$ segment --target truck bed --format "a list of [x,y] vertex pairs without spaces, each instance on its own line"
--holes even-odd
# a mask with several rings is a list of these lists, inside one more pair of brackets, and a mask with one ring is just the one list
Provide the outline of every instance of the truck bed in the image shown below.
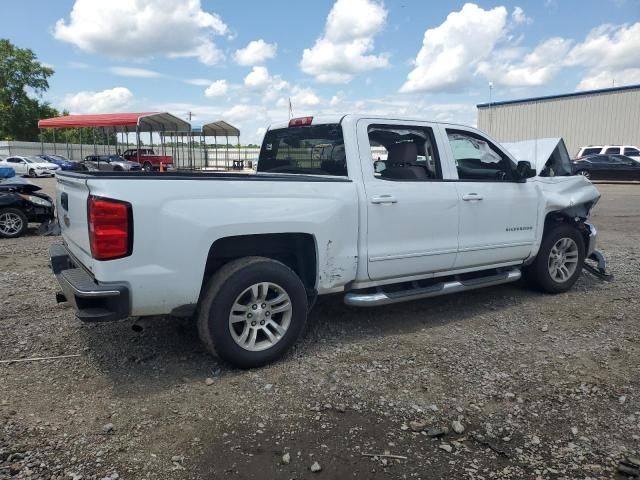
[[138,171],[125,172],[113,171],[87,171],[79,172],[65,171],[57,174],[58,177],[71,177],[79,179],[86,178],[114,179],[157,180],[216,180],[271,181],[308,182],[353,182],[346,177],[328,176],[302,174],[286,174],[268,173],[246,174],[248,173],[187,171],[161,172],[154,171],[150,172]]

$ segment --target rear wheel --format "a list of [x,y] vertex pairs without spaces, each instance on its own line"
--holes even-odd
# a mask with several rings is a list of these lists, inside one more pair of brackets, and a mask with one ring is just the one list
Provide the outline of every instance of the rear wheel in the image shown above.
[[152,163],[146,162],[143,165],[143,167],[144,171],[149,172],[150,172],[154,169],[153,168],[151,164]]
[[278,359],[296,342],[304,328],[307,316],[307,303],[306,290],[299,277],[287,266],[277,261],[262,257],[248,257],[233,261],[221,268],[210,281],[201,300],[198,321],[198,330],[201,339],[209,351],[235,366],[242,368],[258,367]]
[[0,209],[0,237],[5,238],[17,238],[24,234],[28,226],[28,220],[25,214],[20,210],[13,208]]
[[560,293],[568,291],[577,280],[582,270],[585,254],[584,240],[580,232],[574,227],[565,223],[560,223],[550,228],[545,234],[539,251],[533,263],[524,269],[525,276],[529,283],[537,289],[549,293]]

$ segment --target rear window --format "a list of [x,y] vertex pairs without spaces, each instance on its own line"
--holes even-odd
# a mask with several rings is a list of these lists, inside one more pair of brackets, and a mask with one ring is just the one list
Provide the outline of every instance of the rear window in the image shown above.
[[638,156],[640,155],[640,151],[638,149],[634,148],[625,148],[624,151],[624,155],[633,156]]
[[340,176],[347,176],[347,170],[342,127],[338,124],[323,124],[319,125],[301,126],[270,130],[265,135],[261,149],[257,168],[258,172],[289,173]]

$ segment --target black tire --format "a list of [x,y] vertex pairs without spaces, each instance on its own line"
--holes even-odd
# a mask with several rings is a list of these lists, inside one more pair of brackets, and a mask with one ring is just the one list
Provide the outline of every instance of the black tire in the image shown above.
[[145,172],[150,172],[153,170],[153,166],[149,162],[145,162],[142,167]]
[[115,166],[114,169],[114,171],[119,172],[120,172],[124,171],[122,167],[118,166]]
[[0,225],[0,238],[17,238],[23,235],[26,231],[28,227],[28,220],[25,214],[21,210],[14,208],[5,208],[0,210],[0,219],[2,219],[2,216],[6,214],[19,217],[20,221],[22,222],[20,228],[14,233],[4,232]]
[[28,177],[35,177],[37,176],[34,169],[30,169],[28,172]]
[[[199,335],[209,352],[236,367],[244,369],[258,367],[277,360],[297,341],[304,329],[307,317],[307,297],[305,287],[296,273],[288,267],[280,262],[265,257],[247,257],[230,262],[223,266],[209,281],[199,305],[199,312],[197,321]],[[291,305],[291,317],[289,325],[284,334],[273,346],[261,351],[249,351],[235,342],[230,330],[229,318],[232,306],[238,297],[249,287],[259,282],[272,282],[282,288],[289,297]]]
[[[523,272],[526,280],[531,286],[540,291],[553,294],[562,293],[568,291],[574,285],[581,273],[585,257],[585,247],[584,240],[580,232],[573,226],[566,223],[560,223],[555,225],[549,225],[544,235],[540,249],[533,263],[526,267]],[[575,271],[565,280],[560,282],[553,278],[549,270],[549,266],[551,251],[555,244],[565,238],[573,240],[577,246],[578,257]]]

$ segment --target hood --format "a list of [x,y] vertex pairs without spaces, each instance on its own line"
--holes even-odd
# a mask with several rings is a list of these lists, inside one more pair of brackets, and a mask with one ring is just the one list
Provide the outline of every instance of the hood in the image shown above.
[[6,191],[9,190],[17,191],[23,193],[30,193],[35,192],[41,190],[41,187],[40,187],[21,177],[16,176],[11,178],[0,178],[0,190]]
[[35,168],[60,168],[58,167],[60,166],[50,162],[43,162],[39,163],[35,163],[32,165],[35,165]]
[[536,174],[542,176],[564,176],[572,174],[572,168],[569,155],[563,139],[559,138],[544,138],[527,140],[516,142],[506,142],[500,144],[518,161],[529,161],[532,167],[536,170]]

